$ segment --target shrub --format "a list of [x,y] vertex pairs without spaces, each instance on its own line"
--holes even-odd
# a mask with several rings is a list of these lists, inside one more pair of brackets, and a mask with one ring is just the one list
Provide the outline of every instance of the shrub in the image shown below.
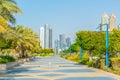
[[101,59],[100,62],[100,69],[106,70],[105,61],[105,59]]
[[93,67],[93,61],[88,61],[90,62],[87,62],[88,67]]
[[49,56],[54,56],[54,53],[50,53]]
[[40,53],[42,54],[33,55],[36,56],[54,56],[54,53]]
[[79,61],[79,54],[72,54],[72,56],[68,57],[68,61],[69,60],[77,62]]
[[89,62],[89,58],[88,54],[83,54],[82,60],[79,62],[83,64],[87,64],[88,60]]
[[9,61],[6,59],[0,58],[0,63],[7,63]]
[[2,56],[3,59],[7,59],[9,61],[7,62],[11,62],[15,61],[15,58],[11,56],[7,55],[6,56]]
[[11,56],[7,55],[3,56],[0,56],[0,63],[4,63],[11,62],[15,61],[15,58]]
[[4,49],[3,48],[2,53],[8,54],[14,51],[13,49]]
[[113,57],[115,58],[110,58],[110,62],[111,66],[114,70],[120,70],[120,57]]
[[33,53],[32,56],[38,56],[38,53]]
[[93,59],[93,67],[98,68],[100,68],[101,65],[100,60],[101,59]]
[[66,55],[62,54],[62,56],[64,59],[68,59],[69,58],[69,54],[67,52]]

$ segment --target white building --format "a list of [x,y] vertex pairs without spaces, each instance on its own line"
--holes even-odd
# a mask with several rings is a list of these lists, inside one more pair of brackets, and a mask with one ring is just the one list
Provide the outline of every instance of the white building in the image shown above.
[[115,14],[112,13],[109,17],[105,12],[102,16],[100,30],[102,31],[106,31],[106,27],[107,29],[106,25],[103,24],[108,24],[108,30],[111,31],[115,28],[116,24],[115,25],[116,21],[116,17]]
[[48,24],[45,24],[45,26],[40,28],[40,45],[43,49],[46,48],[52,48],[52,30]]
[[100,26],[100,30],[102,31],[106,31],[106,25],[102,25],[105,24],[109,24],[109,17],[105,12],[102,16],[101,23],[102,26]]
[[49,48],[49,43],[50,42],[49,39],[50,41],[49,37],[50,39],[49,35],[50,37],[49,33],[50,29],[49,31],[49,25],[47,24],[45,24],[45,37],[44,35],[45,41],[45,48]]
[[45,48],[44,43],[44,33],[45,35],[44,31],[44,27],[41,27],[40,30],[40,46],[44,49]]

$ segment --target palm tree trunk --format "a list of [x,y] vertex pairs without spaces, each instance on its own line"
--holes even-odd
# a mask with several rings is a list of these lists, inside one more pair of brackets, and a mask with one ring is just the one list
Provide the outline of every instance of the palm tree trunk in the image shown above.
[[21,44],[21,57],[24,58],[25,58],[25,50],[23,44]]

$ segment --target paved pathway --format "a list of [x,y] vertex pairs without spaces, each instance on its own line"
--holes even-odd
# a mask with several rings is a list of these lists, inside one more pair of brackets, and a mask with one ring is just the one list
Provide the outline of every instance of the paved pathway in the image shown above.
[[62,59],[57,56],[55,56],[53,57],[37,58],[36,57],[35,61],[28,62],[16,67],[13,69],[8,71],[6,75],[1,75],[2,77],[1,76],[0,80],[120,80],[120,77],[103,71],[95,69],[89,68],[85,66],[76,64],[76,63]]

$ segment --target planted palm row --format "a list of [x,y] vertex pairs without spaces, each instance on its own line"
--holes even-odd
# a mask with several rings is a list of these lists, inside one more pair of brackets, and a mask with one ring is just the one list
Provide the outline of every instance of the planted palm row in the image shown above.
[[[15,26],[14,27],[10,25],[14,25],[16,22],[16,20],[14,16],[16,14],[23,14],[19,7],[18,7],[16,2],[13,0],[0,0],[0,61],[4,63],[4,60],[6,63],[10,59],[13,59],[11,58],[4,58],[5,56],[8,57],[8,55],[13,57],[25,58],[28,57],[28,53],[30,56],[30,54],[35,52],[39,52],[41,49],[39,45],[40,44],[38,36],[38,34],[31,29],[27,27],[21,25]],[[8,59],[7,61],[4,59]]]

